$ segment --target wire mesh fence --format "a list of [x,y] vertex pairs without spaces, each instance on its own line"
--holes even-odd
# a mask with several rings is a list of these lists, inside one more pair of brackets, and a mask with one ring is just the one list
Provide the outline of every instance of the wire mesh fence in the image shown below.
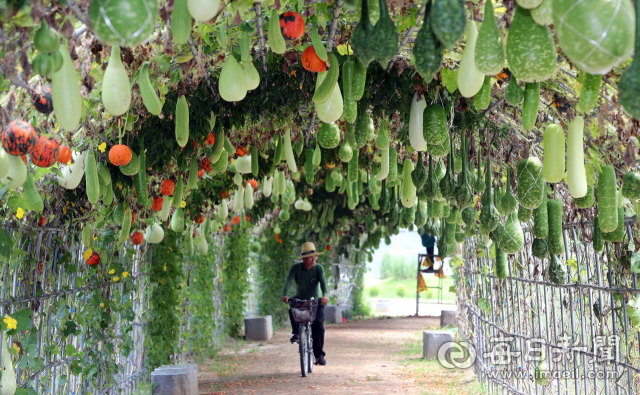
[[640,394],[639,358],[640,335],[637,328],[637,306],[634,301],[640,291],[635,267],[631,263],[629,250],[634,249],[631,227],[627,220],[625,243],[606,243],[604,251],[600,254],[593,249],[592,239],[593,225],[589,223],[565,225],[563,232],[565,252],[561,259],[568,272],[565,283],[559,285],[549,281],[548,273],[549,259],[537,259],[532,254],[533,234],[525,229],[525,248],[518,254],[509,256],[509,271],[507,279],[498,279],[495,274],[494,253],[477,238],[468,238],[465,247],[463,264],[458,273],[460,280],[457,285],[458,321],[461,335],[475,352],[475,368],[479,379],[491,393],[512,394]]
[[[7,353],[12,348],[13,359],[18,361],[16,374],[18,387],[39,394],[87,394],[134,393],[147,372],[144,359],[145,323],[148,307],[146,274],[143,268],[149,257],[148,251],[140,248],[126,248],[127,252],[108,249],[101,259],[117,259],[121,265],[129,268],[133,281],[126,288],[123,281],[96,282],[90,275],[91,269],[83,260],[84,245],[70,241],[67,234],[61,230],[51,229],[37,233],[37,237],[19,237],[17,248],[24,252],[15,259],[3,260],[1,267],[0,316],[11,315],[28,308],[31,312],[30,329],[14,336],[7,336],[7,342],[0,342],[0,353]],[[111,310],[111,304],[94,306],[97,294],[101,300],[117,301],[127,308]],[[7,233],[12,236],[19,230],[8,228]]]

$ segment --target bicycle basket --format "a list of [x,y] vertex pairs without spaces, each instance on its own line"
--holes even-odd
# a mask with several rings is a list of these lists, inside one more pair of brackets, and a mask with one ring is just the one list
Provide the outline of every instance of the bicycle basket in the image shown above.
[[301,301],[295,301],[290,304],[293,317],[295,322],[313,322],[315,319],[318,302],[317,300],[307,301],[299,300]]

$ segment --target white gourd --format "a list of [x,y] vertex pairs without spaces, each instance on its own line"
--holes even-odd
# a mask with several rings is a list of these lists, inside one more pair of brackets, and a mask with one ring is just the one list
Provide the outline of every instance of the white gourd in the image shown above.
[[262,189],[263,193],[265,197],[270,197],[272,192],[273,178],[273,176],[269,177],[264,176],[266,177],[263,178]]
[[246,155],[242,157],[238,157],[235,162],[235,165],[236,171],[242,174],[246,174],[251,173],[251,155]]
[[416,188],[411,178],[411,173],[414,169],[413,162],[409,159],[405,159],[403,170],[403,182],[401,191],[402,193],[401,197],[401,201],[404,206],[408,208],[412,207],[415,203],[416,193]]
[[84,174],[85,163],[88,151],[88,150],[81,153],[73,152],[72,156],[74,163],[70,166],[65,166],[60,170],[64,177],[57,176],[57,180],[59,185],[67,189],[75,189],[79,184]]
[[198,235],[196,238],[195,243],[198,249],[199,254],[202,256],[206,255],[208,251],[208,244],[204,235]]
[[461,60],[457,79],[458,83],[458,88],[463,97],[471,97],[480,91],[484,81],[484,76],[478,69],[475,64],[475,49],[478,32],[475,22],[469,19],[467,22],[466,45]]
[[10,354],[8,351],[8,346],[6,340],[6,333],[2,330],[2,355],[0,363],[0,368],[2,373],[2,377],[0,379],[0,395],[14,395],[17,388],[17,384],[15,372],[12,363]]
[[284,151],[286,159],[287,164],[289,168],[292,173],[297,173],[297,166],[292,148],[290,132],[290,128],[287,128],[285,132],[284,141]]
[[229,213],[228,210],[228,205],[225,199],[223,199],[220,204],[218,210],[218,215],[221,220],[223,220],[227,218]]
[[21,186],[26,181],[27,175],[27,169],[23,161],[19,156],[15,156],[9,155],[8,162],[8,170],[3,178],[0,178],[0,184],[4,185],[8,184],[8,189],[15,189]]
[[389,148],[386,149],[382,151],[381,150],[381,155],[380,170],[376,176],[377,181],[378,180],[383,180],[387,178],[389,171]]
[[168,196],[164,196],[163,201],[163,206],[159,213],[160,216],[163,222],[168,220],[169,215],[171,206],[172,198]]
[[1,178],[5,177],[9,169],[9,157],[10,155],[6,153],[6,152],[0,145],[0,178]]
[[144,239],[149,243],[154,244],[160,243],[164,237],[164,232],[163,228],[159,225],[154,223],[146,228],[144,235]]
[[187,6],[190,14],[193,19],[199,22],[206,22],[210,20],[215,16],[218,11],[220,7],[220,0],[187,0]]
[[[236,171],[235,175],[234,176],[234,184],[239,187],[242,185],[243,180],[240,172],[238,171]],[[237,165],[237,160],[236,163]],[[235,169],[237,170],[237,168]]]
[[410,113],[409,130],[409,138],[411,146],[415,151],[423,151],[427,144],[424,138],[423,129],[423,113],[426,106],[426,101],[424,97],[418,101],[418,92],[416,92],[413,97]]
[[242,210],[244,201],[244,192],[243,188],[238,188],[234,196],[233,203],[233,210],[236,214],[240,212]]
[[244,190],[244,205],[247,209],[251,209],[253,207],[254,201],[254,195],[253,197],[254,192],[253,188],[251,184],[247,184],[246,188]]
[[59,51],[62,55],[63,59],[63,65],[58,71],[53,73],[51,77],[52,85],[52,102],[56,119],[61,127],[66,131],[72,132],[78,125],[80,121],[82,113],[82,99],[80,94],[79,79],[68,50],[66,40],[63,40],[64,44],[60,46]]
[[588,188],[586,177],[586,172],[584,162],[583,134],[584,120],[581,116],[576,116],[573,122],[570,123],[568,129],[567,152],[567,182],[570,194],[574,198],[579,198],[583,197],[587,194]]
[[102,99],[104,107],[111,115],[116,116],[122,115],[129,109],[131,101],[131,88],[127,72],[122,62],[120,47],[117,45],[112,46],[110,59],[104,74],[102,86]]

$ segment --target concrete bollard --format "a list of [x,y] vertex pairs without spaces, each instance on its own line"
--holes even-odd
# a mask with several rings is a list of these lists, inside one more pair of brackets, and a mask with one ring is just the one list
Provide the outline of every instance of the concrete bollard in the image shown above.
[[448,342],[452,342],[454,339],[453,333],[446,331],[423,331],[423,359],[435,359],[437,356],[438,350],[443,344]]
[[328,323],[342,323],[342,310],[340,306],[328,305],[329,306],[325,306],[324,311],[325,322]]
[[189,392],[184,395],[198,395],[199,392],[198,389],[197,364],[179,364],[175,365],[164,365],[155,370],[187,370],[188,374],[189,388]]
[[454,311],[447,310],[443,310],[441,311],[440,322],[440,326],[443,327],[449,325],[453,325],[455,326],[457,324],[456,319],[456,312]]
[[387,313],[391,311],[391,301],[387,299],[381,299],[377,301],[376,308],[380,313]]
[[245,329],[245,335],[246,339],[250,340],[259,341],[267,341],[271,339],[273,335],[272,317],[270,315],[266,316],[252,318],[248,318],[244,319]]
[[152,395],[191,395],[190,389],[189,370],[185,369],[156,369],[151,374],[151,381],[153,384],[153,388]]

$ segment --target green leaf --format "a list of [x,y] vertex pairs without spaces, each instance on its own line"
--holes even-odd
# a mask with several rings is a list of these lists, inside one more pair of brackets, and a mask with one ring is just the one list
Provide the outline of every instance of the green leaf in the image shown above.
[[491,313],[491,304],[487,300],[483,298],[479,298],[478,301],[478,307],[483,311],[488,312],[486,313]]
[[0,255],[5,256],[3,257],[9,258],[11,253],[12,244],[12,239],[8,232],[3,229],[0,229]]
[[637,254],[633,254],[630,261],[631,263],[631,269],[630,269],[632,273],[640,273],[640,253],[635,253]]
[[442,83],[449,92],[452,93],[458,89],[458,84],[457,77],[459,68],[453,71],[448,68],[443,68],[441,71],[441,75]]

